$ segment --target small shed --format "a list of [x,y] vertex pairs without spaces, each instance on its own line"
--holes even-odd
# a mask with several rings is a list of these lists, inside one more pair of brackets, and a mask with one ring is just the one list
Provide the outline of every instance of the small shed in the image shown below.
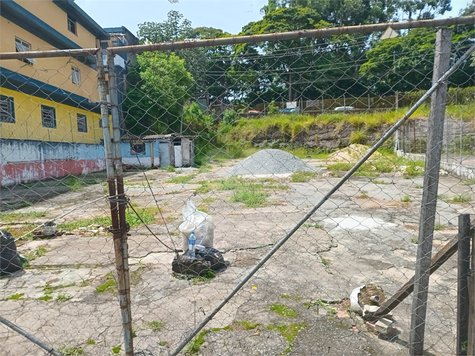
[[121,146],[122,159],[124,164],[134,166],[157,167],[165,167],[169,166],[180,167],[193,166],[194,162],[194,136],[186,136],[175,134],[170,134],[166,135],[157,135],[137,136],[129,135],[122,137]]

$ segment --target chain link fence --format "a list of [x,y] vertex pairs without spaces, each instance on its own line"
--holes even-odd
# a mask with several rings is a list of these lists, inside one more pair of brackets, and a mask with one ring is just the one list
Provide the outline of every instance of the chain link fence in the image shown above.
[[[464,213],[473,214],[473,178],[443,165],[469,161],[472,152],[474,105],[473,26],[461,25],[454,27],[450,53],[451,77],[433,80],[436,28],[404,30],[398,38],[379,40],[380,32],[351,32],[337,36],[277,35],[267,38],[198,41],[186,43],[109,48],[105,54],[68,57],[2,60],[1,112],[2,252],[12,252],[2,259],[0,337],[5,355],[44,355],[48,353],[70,355],[179,355],[407,355],[412,339],[414,307],[408,297],[382,319],[370,317],[415,274],[418,245],[423,195],[430,188],[424,185],[424,161],[431,127],[428,95],[447,82],[448,90],[441,173],[436,175],[437,209],[433,226],[433,244],[428,257],[443,249],[457,234],[458,215]],[[457,258],[451,257],[430,277],[423,349],[436,356],[457,353]],[[207,259],[187,260],[188,236],[195,229],[197,255]],[[30,342],[6,324],[6,320],[48,345]],[[128,64],[114,59],[125,53],[135,56]],[[430,45],[416,46],[423,36]],[[12,239],[20,256],[13,253]],[[21,264],[23,269],[11,274]]]

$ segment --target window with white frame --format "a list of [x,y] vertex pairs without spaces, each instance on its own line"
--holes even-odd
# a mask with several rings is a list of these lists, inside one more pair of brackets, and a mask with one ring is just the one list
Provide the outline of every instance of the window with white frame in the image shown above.
[[81,81],[80,76],[80,71],[78,67],[72,66],[72,74],[71,72],[72,82],[75,84],[80,85]]
[[41,105],[42,125],[43,127],[50,128],[56,128],[56,117],[55,108],[49,106]]
[[75,19],[68,14],[67,18],[68,30],[73,33],[77,35],[77,24]]
[[87,132],[87,116],[83,114],[77,114],[77,126],[78,132]]
[[13,123],[15,123],[14,100],[12,97],[11,97],[0,95],[0,122]]
[[[15,44],[16,52],[26,52],[31,51],[31,44],[22,40],[21,39],[16,37],[15,40]],[[25,58],[20,60],[28,64],[32,64],[36,61],[32,58]]]

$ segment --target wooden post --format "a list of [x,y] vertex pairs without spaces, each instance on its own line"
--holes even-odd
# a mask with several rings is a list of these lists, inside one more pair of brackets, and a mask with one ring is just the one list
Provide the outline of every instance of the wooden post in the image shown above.
[[[445,82],[432,94],[425,166],[424,181],[423,185],[424,189],[422,198],[416,266],[415,271],[414,296],[412,306],[412,312],[409,351],[411,356],[423,356],[425,326],[432,248],[437,199],[444,122],[447,90],[447,83]],[[452,29],[442,28],[437,33],[433,77],[433,83],[437,82],[440,77],[449,69],[451,49]]]
[[470,214],[459,215],[458,226],[458,275],[457,298],[457,334],[456,355],[463,356],[467,355],[467,351],[469,307],[468,280],[470,272],[470,239],[471,235]]

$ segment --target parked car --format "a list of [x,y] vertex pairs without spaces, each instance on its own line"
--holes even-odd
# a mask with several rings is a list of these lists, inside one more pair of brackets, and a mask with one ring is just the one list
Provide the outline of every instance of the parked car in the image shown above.
[[333,110],[336,111],[352,111],[356,109],[352,106],[339,106],[341,107],[337,107]]
[[289,108],[281,109],[280,108],[279,113],[286,114],[300,113],[300,108],[296,107],[298,108]]

